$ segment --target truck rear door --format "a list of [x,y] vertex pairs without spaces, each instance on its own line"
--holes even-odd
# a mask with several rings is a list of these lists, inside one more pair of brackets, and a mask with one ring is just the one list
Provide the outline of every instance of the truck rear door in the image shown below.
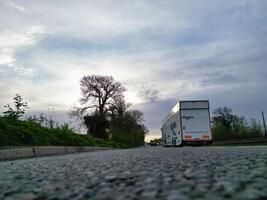
[[210,120],[209,117],[209,109],[199,109],[193,108],[195,109],[189,110],[191,109],[181,110],[181,119],[182,121],[181,126],[182,124],[183,140],[186,141],[196,141],[207,140],[211,140]]

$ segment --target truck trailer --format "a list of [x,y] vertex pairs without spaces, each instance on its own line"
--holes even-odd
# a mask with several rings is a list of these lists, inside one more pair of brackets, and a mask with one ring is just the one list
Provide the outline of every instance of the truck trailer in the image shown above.
[[200,145],[212,143],[212,139],[210,118],[209,101],[207,100],[196,100],[192,101],[179,101],[168,114],[164,118],[162,122],[162,129],[161,127],[162,135],[162,141],[164,147],[178,146],[189,145]]

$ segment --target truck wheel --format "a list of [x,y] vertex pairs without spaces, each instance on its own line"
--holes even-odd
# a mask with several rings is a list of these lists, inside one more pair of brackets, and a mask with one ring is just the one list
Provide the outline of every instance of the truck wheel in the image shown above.
[[184,147],[184,146],[183,142],[182,144],[173,146],[174,147]]

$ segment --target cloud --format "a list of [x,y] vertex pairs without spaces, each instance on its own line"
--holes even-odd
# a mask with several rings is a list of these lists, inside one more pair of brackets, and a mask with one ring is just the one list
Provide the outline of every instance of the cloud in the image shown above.
[[18,75],[23,76],[32,76],[33,74],[34,69],[30,66],[18,66],[17,63],[16,52],[22,48],[28,47],[31,46],[36,45],[41,36],[46,33],[43,26],[34,26],[26,30],[21,33],[19,33],[9,30],[3,31],[5,32],[0,33],[0,67],[3,68],[8,68],[14,70]]
[[24,13],[25,14],[29,14],[28,10],[26,9],[22,6],[18,4],[11,0],[9,0],[4,2],[8,3],[6,4],[20,12]]
[[138,94],[142,99],[143,101],[148,102],[153,102],[157,101],[158,97],[158,95],[159,91],[156,89],[146,88],[144,85],[143,89],[140,90]]

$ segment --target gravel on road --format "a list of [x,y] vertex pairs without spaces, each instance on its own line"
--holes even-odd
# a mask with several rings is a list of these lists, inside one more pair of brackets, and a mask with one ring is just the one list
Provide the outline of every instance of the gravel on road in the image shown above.
[[177,148],[145,147],[133,149],[102,151],[68,155],[11,161],[0,162],[0,199],[9,200],[17,199],[25,200],[29,200],[33,199],[37,200],[76,199],[125,199],[129,200],[134,199],[165,199],[169,200],[204,199],[232,199],[249,200],[256,199],[260,200],[267,199],[267,147],[191,147]]

